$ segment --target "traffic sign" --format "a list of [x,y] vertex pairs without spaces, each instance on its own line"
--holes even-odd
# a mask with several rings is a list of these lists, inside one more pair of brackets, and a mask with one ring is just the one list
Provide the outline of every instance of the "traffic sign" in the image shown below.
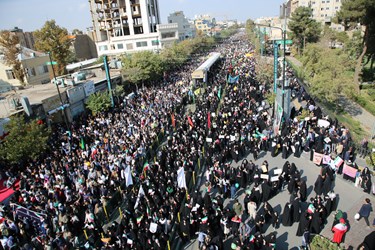
[[51,65],[57,65],[57,62],[53,61],[52,62],[48,62],[45,64],[49,65],[53,64]]
[[[276,44],[278,44],[279,46],[279,44],[283,45],[284,44],[284,40],[278,40],[274,42],[276,42]],[[291,40],[285,40],[285,44],[288,45],[292,44],[294,42]]]

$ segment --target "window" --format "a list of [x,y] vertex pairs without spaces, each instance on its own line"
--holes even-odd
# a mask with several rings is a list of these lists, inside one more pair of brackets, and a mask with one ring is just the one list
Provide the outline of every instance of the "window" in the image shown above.
[[28,68],[27,71],[27,75],[28,77],[33,76],[37,75],[36,74],[35,69],[33,68]]
[[329,10],[329,7],[326,7],[326,10]]
[[136,42],[136,47],[147,47],[147,41],[143,41],[141,42]]
[[152,46],[158,46],[159,44],[159,40],[152,40]]
[[127,44],[126,45],[126,49],[129,50],[133,50],[133,44],[131,43]]
[[124,47],[122,43],[118,43],[120,44],[117,44],[117,49],[123,49]]
[[175,32],[165,32],[167,33],[162,33],[161,35],[162,39],[169,38],[174,38],[175,36]]
[[324,10],[324,8],[321,8],[321,10]]
[[48,73],[48,69],[47,65],[41,65],[37,67],[37,69],[38,75],[39,75],[43,74]]
[[325,1],[322,1],[322,3],[325,3]]
[[106,45],[101,45],[103,46],[99,46],[99,51],[104,51],[108,50],[108,46]]
[[10,70],[6,70],[6,74],[8,79],[11,80],[11,79],[15,79],[15,74],[14,76],[13,70],[9,69]]
[[340,8],[336,6],[335,8],[336,10]]

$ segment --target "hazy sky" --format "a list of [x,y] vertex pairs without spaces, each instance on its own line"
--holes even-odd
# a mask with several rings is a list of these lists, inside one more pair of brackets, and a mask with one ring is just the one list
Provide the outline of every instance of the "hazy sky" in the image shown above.
[[[55,19],[58,25],[66,28],[70,31],[76,28],[84,30],[88,27],[92,26],[91,17],[88,2],[88,0],[0,0],[0,30],[5,29],[10,29],[16,26],[26,31],[32,31],[41,28],[46,20]],[[231,19],[236,19],[240,21],[244,21],[249,18],[253,19],[264,16],[274,16],[279,14],[279,6],[286,0],[189,0],[159,0],[161,19],[162,17],[162,23],[166,23],[167,17],[171,12],[182,10],[188,18],[192,18],[197,14],[209,14],[218,20]]]

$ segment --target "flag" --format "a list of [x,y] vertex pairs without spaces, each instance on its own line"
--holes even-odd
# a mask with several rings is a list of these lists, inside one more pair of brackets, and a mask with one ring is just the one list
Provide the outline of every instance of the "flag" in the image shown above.
[[194,93],[196,95],[200,95],[201,91],[201,88],[199,88],[195,90]]
[[239,75],[235,76],[229,75],[228,78],[228,83],[232,84],[237,83],[239,79]]
[[173,127],[175,128],[176,127],[175,120],[175,116],[172,112],[171,117],[171,122]]
[[177,172],[177,177],[178,187],[181,188],[185,188],[187,187],[186,182],[185,174],[183,166],[182,168],[181,166]]
[[127,166],[125,170],[125,175],[126,185],[127,187],[134,184],[133,183],[133,182],[130,169],[130,166]]
[[221,92],[222,88],[221,85],[218,92],[218,97],[220,101],[221,98]]
[[148,161],[146,161],[143,166],[143,172],[148,170],[149,169],[149,165]]
[[206,215],[205,217],[201,219],[202,224],[206,224],[208,220],[208,218]]
[[211,125],[211,118],[210,111],[208,111],[207,116],[207,121],[208,129],[210,129]]
[[83,137],[81,137],[80,144],[81,149],[83,149],[84,151],[85,147],[85,143]]
[[140,216],[136,218],[137,224],[140,224],[143,218],[143,215],[140,215]]
[[188,116],[188,120],[189,124],[193,129],[194,125],[190,116]]
[[134,208],[136,209],[138,207],[140,198],[145,195],[145,193],[141,184],[138,192],[138,194]]

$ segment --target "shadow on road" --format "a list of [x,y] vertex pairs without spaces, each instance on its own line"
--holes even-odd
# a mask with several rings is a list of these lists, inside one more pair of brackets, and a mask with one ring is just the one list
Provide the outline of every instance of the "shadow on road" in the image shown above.
[[284,233],[278,237],[276,242],[277,242],[276,244],[278,249],[289,249],[289,243],[287,242],[288,236],[288,232],[286,232]]

